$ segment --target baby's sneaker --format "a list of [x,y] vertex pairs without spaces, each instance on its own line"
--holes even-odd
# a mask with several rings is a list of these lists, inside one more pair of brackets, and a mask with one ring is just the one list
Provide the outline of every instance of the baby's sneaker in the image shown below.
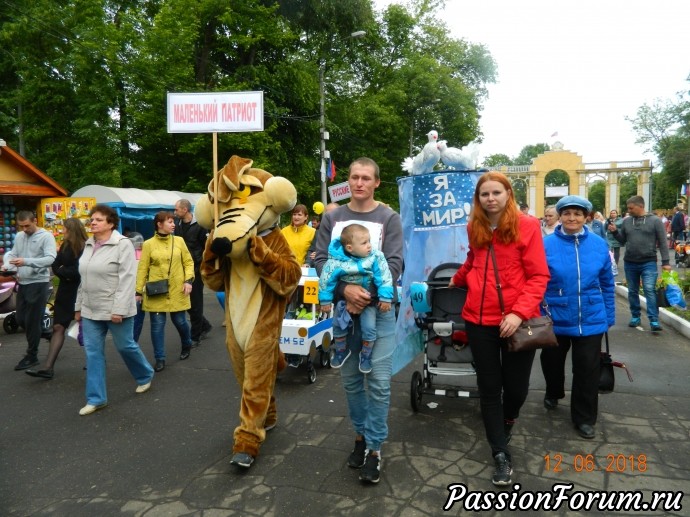
[[360,352],[360,357],[359,368],[360,372],[366,374],[370,373],[372,371],[372,367],[371,356],[369,355],[366,356],[361,353]]
[[336,369],[341,368],[344,363],[349,357],[351,353],[349,349],[346,348],[341,350],[336,350],[335,347],[332,347],[332,351],[330,359],[330,363],[331,367]]

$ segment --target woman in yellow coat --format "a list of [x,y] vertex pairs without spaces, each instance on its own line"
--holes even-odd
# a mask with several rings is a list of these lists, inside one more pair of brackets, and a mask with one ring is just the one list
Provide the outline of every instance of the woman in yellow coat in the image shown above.
[[306,224],[309,218],[308,210],[304,204],[297,204],[292,211],[291,220],[291,224],[283,228],[281,232],[287,241],[289,246],[295,255],[297,260],[300,265],[305,265],[308,251],[315,236],[316,230]]
[[[164,334],[166,318],[166,313],[170,313],[171,319],[181,338],[181,348],[180,361],[189,358],[192,342],[190,329],[185,313],[191,306],[190,295],[194,278],[194,262],[182,237],[173,236],[175,226],[172,212],[162,211],[154,216],[155,235],[144,242],[137,272],[136,295],[137,302],[143,301],[143,310],[150,313],[151,335],[154,351],[156,372],[162,371],[165,367],[166,356],[165,351],[165,338]],[[146,283],[168,279],[167,292],[159,294],[148,294],[146,287]]]

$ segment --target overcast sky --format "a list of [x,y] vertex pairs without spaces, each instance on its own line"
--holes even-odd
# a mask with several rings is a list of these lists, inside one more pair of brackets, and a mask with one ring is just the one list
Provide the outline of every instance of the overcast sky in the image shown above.
[[[486,45],[498,65],[498,83],[489,86],[489,95],[480,123],[484,136],[480,149],[480,161],[487,155],[502,153],[514,158],[525,145],[561,141],[566,149],[578,153],[586,163],[656,158],[634,142],[636,138],[626,117],[634,117],[640,105],[654,103],[655,99],[674,99],[677,92],[690,90],[690,0],[596,0],[447,0],[445,11],[438,16],[447,23],[453,37]],[[390,3],[405,3],[398,1],[376,0],[378,9]]]

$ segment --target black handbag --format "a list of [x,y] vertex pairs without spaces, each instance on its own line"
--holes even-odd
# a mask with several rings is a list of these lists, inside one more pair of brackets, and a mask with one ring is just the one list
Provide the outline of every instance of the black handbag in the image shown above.
[[[507,338],[507,351],[512,352],[534,351],[541,348],[558,347],[558,342],[553,329],[553,323],[548,310],[548,305],[542,300],[542,305],[547,313],[547,315],[529,319],[522,322],[514,334]],[[493,245],[490,244],[489,249],[493,264],[499,301],[502,314],[505,315],[505,310],[501,287]]]
[[630,382],[633,382],[633,378],[631,373],[626,364],[617,361],[613,361],[610,354],[608,332],[604,333],[605,339],[605,351],[600,351],[600,368],[599,393],[604,394],[610,393],[614,391],[615,383],[614,366],[625,370]]
[[147,296],[154,296],[163,294],[167,294],[169,291],[169,283],[168,279],[164,279],[156,281],[146,282],[145,287]]
[[608,334],[606,331],[605,336],[605,342],[606,350],[600,352],[600,366],[599,393],[604,394],[614,392],[615,380],[613,361],[609,352],[609,345]]
[[168,278],[163,279],[155,281],[147,281],[145,284],[145,288],[147,296],[156,296],[169,293],[169,280],[174,249],[174,236],[171,236],[172,240],[171,255],[169,265]]

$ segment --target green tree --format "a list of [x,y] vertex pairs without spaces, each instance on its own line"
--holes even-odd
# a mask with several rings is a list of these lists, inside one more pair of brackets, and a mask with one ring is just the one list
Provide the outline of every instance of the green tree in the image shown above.
[[491,169],[493,168],[497,168],[503,165],[513,165],[512,159],[505,154],[498,153],[490,155],[484,158],[482,165],[483,167]]
[[[546,174],[545,181],[544,180],[545,187],[550,187],[569,186],[569,178],[568,173],[561,169],[555,169]],[[560,197],[545,197],[545,206],[556,204]]]
[[[393,5],[376,14],[370,0],[234,0],[35,0],[31,2],[6,1],[0,19],[0,83],[0,131],[9,144],[25,152],[26,157],[70,190],[92,183],[115,186],[201,191],[207,186],[213,169],[211,134],[167,134],[166,97],[169,92],[264,91],[264,131],[259,133],[225,133],[218,136],[219,166],[233,154],[251,157],[257,166],[287,177],[295,184],[304,204],[319,199],[319,69],[326,69],[326,108],[329,148],[341,171],[356,157],[367,154],[378,161],[383,172],[382,200],[396,205],[400,163],[409,152],[409,144],[423,145],[426,132],[434,128],[452,145],[460,147],[481,137],[479,122],[487,84],[495,80],[495,64],[485,47],[449,37],[448,28],[436,17],[443,0],[414,0],[405,6]],[[357,41],[348,36],[355,30],[366,30],[366,37]]]
[[543,143],[539,143],[534,145],[528,145],[522,148],[518,156],[514,158],[513,163],[515,165],[531,165],[533,159],[545,152],[550,150],[550,145]]
[[605,210],[605,191],[606,185],[603,180],[598,180],[600,181],[596,181],[590,185],[588,193],[588,200],[592,203],[593,207],[593,211],[599,211],[603,213]]
[[630,175],[625,175],[620,178],[619,185],[620,189],[619,202],[620,200],[621,213],[624,214],[627,210],[627,200],[631,197],[637,195],[637,188],[638,180],[636,176]]
[[495,81],[495,63],[484,47],[451,38],[447,28],[435,16],[443,2],[431,1],[414,1],[405,6],[391,4],[382,14],[379,25],[373,30],[367,29],[367,36],[358,45],[357,68],[352,70],[350,83],[362,89],[350,89],[345,97],[334,91],[327,108],[327,115],[332,128],[330,147],[334,156],[345,164],[358,156],[369,155],[380,164],[382,172],[381,199],[397,205],[397,188],[395,177],[401,174],[400,164],[410,151],[425,145],[427,131],[434,129],[453,146],[462,147],[472,141],[480,139],[479,114],[486,91],[486,83]]
[[657,99],[651,106],[646,104],[639,108],[635,117],[627,119],[632,125],[637,137],[637,142],[646,146],[648,151],[654,152],[658,157],[662,170],[656,182],[656,188],[652,189],[653,206],[668,208],[675,205],[682,185],[690,182],[690,98],[687,92],[680,92],[675,100],[665,100]]

